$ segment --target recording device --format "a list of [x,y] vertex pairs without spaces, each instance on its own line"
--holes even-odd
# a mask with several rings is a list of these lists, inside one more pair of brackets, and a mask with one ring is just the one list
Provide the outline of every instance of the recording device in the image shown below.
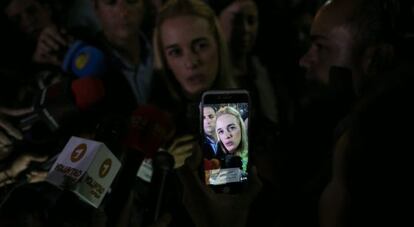
[[99,79],[87,77],[70,81],[72,80],[66,80],[50,86],[40,91],[40,93],[35,97],[34,106],[34,112],[20,120],[19,124],[19,128],[24,132],[30,131],[32,135],[43,132],[54,132],[58,130],[64,122],[64,120],[70,119],[71,117],[76,116],[81,112],[87,110],[102,100],[105,94],[103,82]]
[[[144,105],[137,108],[128,120],[128,126],[125,137],[121,140],[125,149],[122,168],[118,177],[114,183],[113,189],[110,197],[107,203],[108,222],[111,226],[116,224],[119,219],[122,215],[123,208],[128,201],[130,193],[136,182],[137,174],[139,168],[145,159],[153,158],[159,149],[169,138],[172,131],[172,124],[167,114],[150,105]],[[146,181],[143,187],[150,187]],[[161,189],[163,185],[157,185],[156,188]]]
[[217,192],[222,193],[234,193],[241,189],[248,179],[247,172],[249,157],[249,140],[248,125],[250,113],[250,97],[248,91],[244,90],[218,90],[214,91],[207,91],[203,93],[200,109],[202,144],[204,175],[203,181]]
[[168,179],[167,179],[170,175],[173,169],[174,165],[174,160],[173,156],[164,150],[160,150],[154,155],[152,163],[153,167],[153,173],[150,188],[150,197],[152,198],[149,204],[149,212],[148,212],[151,217],[150,223],[153,223],[159,219],[160,217],[165,211],[167,204],[168,195],[167,194],[170,190],[168,189],[169,183]]
[[70,46],[64,57],[62,68],[64,72],[76,74],[75,75],[80,78],[92,76],[99,76],[103,74],[107,69],[107,58],[103,51],[81,40],[77,40]]

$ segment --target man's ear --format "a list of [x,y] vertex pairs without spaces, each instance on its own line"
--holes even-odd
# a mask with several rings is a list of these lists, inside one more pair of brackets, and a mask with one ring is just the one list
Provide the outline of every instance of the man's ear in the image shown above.
[[373,46],[368,47],[363,55],[362,64],[364,74],[367,75],[375,74],[378,72],[390,67],[392,64],[394,60],[394,56],[395,52],[394,48],[391,44],[383,43],[384,44],[380,44]]

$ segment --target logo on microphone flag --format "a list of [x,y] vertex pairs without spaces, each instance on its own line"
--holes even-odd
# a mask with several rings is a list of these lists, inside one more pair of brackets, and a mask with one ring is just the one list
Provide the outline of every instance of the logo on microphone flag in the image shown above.
[[73,136],[70,139],[49,172],[46,181],[60,188],[72,191],[76,194],[84,201],[96,208],[98,208],[121,166],[120,162],[103,143],[92,140],[82,138]]

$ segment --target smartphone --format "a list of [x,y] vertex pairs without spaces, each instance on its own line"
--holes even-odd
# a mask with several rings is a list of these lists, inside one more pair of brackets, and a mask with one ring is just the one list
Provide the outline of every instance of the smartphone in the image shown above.
[[201,133],[201,146],[203,154],[203,181],[217,192],[226,193],[231,193],[239,191],[248,179],[247,171],[249,164],[249,119],[251,106],[249,93],[245,90],[211,90],[203,93],[200,105]]

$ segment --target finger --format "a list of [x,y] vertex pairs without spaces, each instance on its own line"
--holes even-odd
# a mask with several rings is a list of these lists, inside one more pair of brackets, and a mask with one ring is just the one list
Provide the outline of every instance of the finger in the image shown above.
[[58,51],[60,48],[59,44],[53,39],[49,37],[45,37],[40,40],[41,44],[45,46],[48,50],[48,52]]
[[0,146],[0,160],[3,160],[7,158],[11,153],[13,149],[13,146],[9,146],[3,147]]
[[174,162],[174,167],[175,169],[181,167],[183,164],[184,166],[185,161],[188,157],[192,155],[193,145],[191,144],[187,144],[182,146],[181,146],[169,151],[169,152],[174,158],[175,164]]
[[48,172],[44,171],[34,171],[30,172],[30,173],[28,177],[28,182],[31,183],[35,183],[40,182],[45,180],[48,174]]
[[46,156],[39,156],[41,157],[37,156],[34,156],[30,155],[30,157],[29,155],[30,161],[38,162],[42,162],[46,161],[48,157]]
[[59,45],[66,46],[67,46],[67,42],[64,37],[64,34],[66,33],[61,32],[61,31],[65,31],[64,29],[60,29],[62,30],[60,31],[55,27],[57,26],[51,26],[46,30],[45,31],[45,35],[48,39],[52,40]]
[[193,147],[193,144],[191,143],[189,144],[184,144],[180,146],[174,147],[173,149],[169,149],[169,153],[175,156],[180,156],[185,155],[189,153],[191,155]]
[[13,179],[9,179],[0,183],[0,187],[13,183],[15,181]]
[[[2,119],[0,119],[0,127],[4,129],[7,133],[8,134],[19,140],[21,140],[23,137],[22,133],[11,124],[7,121]],[[4,142],[8,142],[5,144],[11,144],[11,142],[9,138],[6,138],[8,137],[4,135],[4,136],[1,140],[4,144]]]
[[191,142],[195,140],[195,137],[191,135],[186,135],[181,137],[180,137],[174,140],[173,144],[169,147],[175,148],[173,147],[181,146],[183,144],[189,144],[187,143]]
[[10,116],[14,116],[16,117],[25,115],[33,112],[34,111],[34,107],[30,107],[14,109],[12,108],[0,107],[0,113]]
[[3,157],[8,156],[9,153],[13,150],[13,146],[9,145],[5,146],[4,145],[0,143],[0,159],[1,161]]
[[60,66],[62,62],[59,59],[57,55],[45,52],[47,53],[41,53],[40,57],[34,59],[38,63],[43,63],[50,64],[58,66]]
[[12,141],[8,138],[7,134],[6,136],[3,132],[0,132],[0,147],[2,147],[2,148],[10,146],[12,143]]
[[42,42],[40,42],[37,47],[37,49],[35,53],[35,55],[40,56],[44,55],[50,52],[50,48]]
[[35,63],[40,63],[40,64],[44,63],[45,56],[48,52],[50,50],[46,46],[39,42],[33,55],[32,58]]

